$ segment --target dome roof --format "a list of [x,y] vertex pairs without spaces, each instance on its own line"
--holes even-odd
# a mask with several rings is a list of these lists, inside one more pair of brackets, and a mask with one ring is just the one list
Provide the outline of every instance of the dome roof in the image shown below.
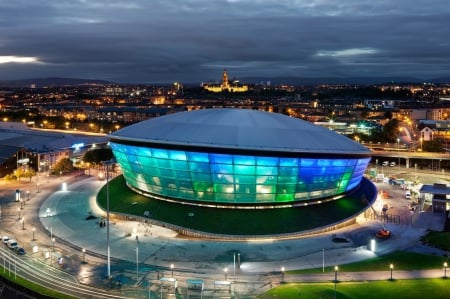
[[234,109],[223,108],[219,109],[207,109],[175,113],[147,120],[131,125],[109,135],[112,141],[135,142],[153,144],[184,146],[190,146],[227,149],[270,151],[293,153],[312,153],[358,155],[370,155],[370,150],[348,138],[340,135],[330,130],[299,119],[276,113],[245,109]]

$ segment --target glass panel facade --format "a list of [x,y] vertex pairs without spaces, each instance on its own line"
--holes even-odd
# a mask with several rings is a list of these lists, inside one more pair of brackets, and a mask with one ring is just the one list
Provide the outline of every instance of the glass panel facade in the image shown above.
[[133,187],[143,191],[186,201],[202,201],[218,203],[261,203],[292,202],[318,199],[343,193],[356,187],[360,182],[370,160],[370,157],[360,158],[337,159],[327,158],[285,158],[191,152],[187,151],[158,149],[120,144],[111,142],[113,153],[121,167],[126,181]]

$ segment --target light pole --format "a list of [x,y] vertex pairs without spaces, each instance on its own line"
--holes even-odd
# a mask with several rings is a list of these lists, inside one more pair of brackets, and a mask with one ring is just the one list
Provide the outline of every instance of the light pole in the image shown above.
[[173,274],[174,264],[172,264],[170,265],[171,271],[171,276],[173,279]]
[[226,268],[224,268],[224,270],[225,282],[227,279],[227,273],[228,269]]
[[446,273],[448,265],[447,262],[444,262],[443,267],[444,265],[444,278],[448,278],[447,277]]
[[423,137],[420,137],[420,140],[421,152],[423,151]]
[[35,227],[33,227],[32,230],[32,238],[33,236],[32,241],[35,241]]
[[337,294],[336,290],[337,280],[338,268],[337,264],[334,268],[335,272],[334,285],[335,297],[334,295],[335,299],[336,299]]
[[106,186],[107,206],[107,257],[107,274],[109,280],[111,277],[111,273],[110,266],[111,268],[110,261],[110,211],[109,202],[110,198],[109,193],[109,166],[113,164],[113,160],[109,160],[107,161],[103,161],[103,163],[106,167],[106,176],[107,182]]
[[86,252],[85,248],[82,249],[83,257],[82,255],[83,262],[82,260],[83,264],[87,263],[85,261],[85,252]]
[[390,267],[390,280],[393,280],[393,271],[394,265],[391,263],[389,267]]
[[51,264],[53,262],[54,248],[55,238],[52,238],[52,245],[51,260]]
[[22,209],[18,208],[18,218],[20,221],[21,217],[21,210]]
[[400,170],[400,155],[399,146],[400,138],[397,138],[397,148],[398,162],[399,172]]
[[23,216],[22,221],[22,230],[25,230],[24,224],[25,220]]
[[285,268],[283,265],[281,268],[281,275],[282,275],[281,279],[281,283],[284,283],[285,275]]
[[[139,258],[139,249],[138,242],[136,242],[136,285],[138,284],[139,280],[139,266],[138,262]],[[136,236],[136,241],[138,240]]]

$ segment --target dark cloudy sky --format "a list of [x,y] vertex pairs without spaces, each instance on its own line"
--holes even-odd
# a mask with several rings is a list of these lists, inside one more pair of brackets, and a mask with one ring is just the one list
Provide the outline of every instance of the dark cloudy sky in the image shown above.
[[381,76],[386,77],[413,76],[421,78],[450,77],[450,0],[146,0],[0,0],[0,80],[56,76],[111,80],[119,82],[179,82],[192,83],[210,80],[219,80],[223,69],[227,68],[231,76],[239,78],[252,76],[350,77]]

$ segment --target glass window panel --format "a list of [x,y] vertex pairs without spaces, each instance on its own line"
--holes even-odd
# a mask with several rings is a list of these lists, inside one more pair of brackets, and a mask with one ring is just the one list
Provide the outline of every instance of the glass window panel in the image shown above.
[[278,169],[277,167],[263,166],[257,166],[256,169],[256,174],[259,175],[276,176],[278,173]]
[[210,162],[216,164],[233,164],[233,157],[232,155],[216,154],[210,154]]
[[168,151],[163,149],[152,149],[152,156],[156,158],[164,159],[168,159],[169,158]]
[[253,156],[235,156],[234,159],[234,164],[245,165],[255,165],[255,157]]
[[161,168],[165,168],[167,169],[171,168],[171,165],[170,160],[162,159],[158,159],[156,160],[157,164],[157,167]]
[[255,175],[255,166],[241,165],[235,165],[234,168],[234,173],[237,175],[241,174],[248,175]]
[[168,152],[169,154],[169,158],[173,160],[178,160],[185,161],[187,160],[186,153],[183,151],[175,151],[173,150]]
[[226,174],[233,174],[233,165],[227,164],[211,164],[211,169],[212,173],[219,174],[217,173]]
[[186,154],[188,158],[189,161],[198,162],[204,162],[209,163],[209,154],[205,153],[191,152],[187,152]]
[[279,163],[280,166],[287,166],[296,167],[300,165],[301,160],[296,158],[280,158]]
[[256,157],[256,164],[260,166],[278,166],[279,160],[278,158],[268,157]]
[[173,159],[172,164],[173,169],[178,170],[188,170],[188,165],[186,161],[178,161],[174,160]]
[[210,167],[209,163],[197,162],[189,162],[188,165],[189,165],[189,169],[193,172],[198,172],[209,173],[210,171]]

